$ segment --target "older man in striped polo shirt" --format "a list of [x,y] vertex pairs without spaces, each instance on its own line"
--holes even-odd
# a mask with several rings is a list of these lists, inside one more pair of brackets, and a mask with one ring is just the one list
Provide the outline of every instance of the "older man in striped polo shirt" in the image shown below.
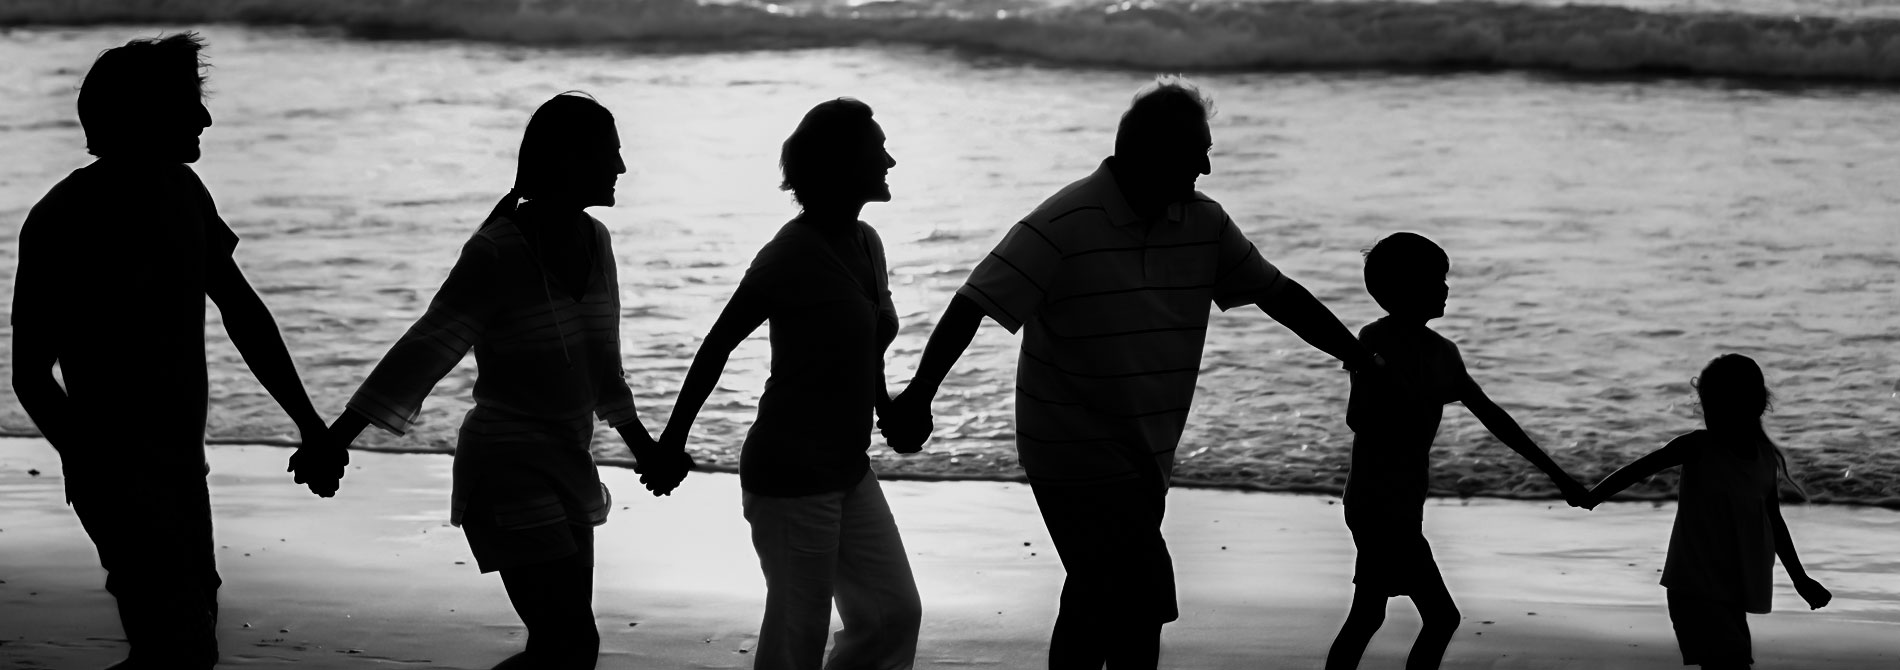
[[1211,304],[1224,310],[1251,302],[1315,346],[1356,368],[1376,361],[1325,306],[1263,258],[1218,204],[1193,188],[1196,177],[1209,173],[1211,103],[1192,85],[1177,78],[1164,78],[1140,92],[1118,128],[1115,152],[1096,172],[1060,190],[1012,228],[957,292],[928,344],[916,378],[879,424],[899,450],[918,450],[930,429],[928,404],[951,365],[967,346],[984,316],[1023,336],[1017,379],[1017,447],[1043,517],[1067,572],[1048,662],[1051,669],[1154,668],[1158,662],[1160,626],[1177,618],[1171,562],[1159,528],[1177,446],[1192,402]]

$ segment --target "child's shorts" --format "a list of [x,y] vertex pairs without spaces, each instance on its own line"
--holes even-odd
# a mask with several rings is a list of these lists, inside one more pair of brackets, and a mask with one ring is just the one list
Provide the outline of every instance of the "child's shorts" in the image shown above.
[[1442,590],[1443,579],[1427,541],[1422,532],[1422,516],[1357,511],[1348,506],[1346,520],[1356,548],[1354,584],[1360,589],[1373,591],[1389,597],[1408,596],[1431,590]]
[[1666,589],[1669,615],[1673,625],[1685,665],[1752,665],[1751,638],[1743,608],[1739,603],[1718,601],[1675,589]]

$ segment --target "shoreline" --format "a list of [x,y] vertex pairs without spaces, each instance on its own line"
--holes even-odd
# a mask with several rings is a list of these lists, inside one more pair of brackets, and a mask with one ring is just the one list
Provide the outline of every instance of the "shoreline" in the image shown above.
[[[484,668],[520,648],[522,632],[496,577],[477,573],[460,532],[446,525],[450,459],[435,454],[358,454],[337,498],[316,499],[282,472],[286,452],[277,447],[217,446],[208,449],[223,589],[220,637],[226,665],[360,668],[423,664],[433,667]],[[1656,576],[1674,509],[1668,504],[1610,503],[1588,513],[1542,502],[1435,499],[1427,508],[1427,532],[1465,618],[1443,668],[1681,668]],[[1166,531],[1176,563],[1182,619],[1165,627],[1162,667],[1185,670],[1319,666],[1349,600],[1353,549],[1334,501],[1308,495],[1182,489],[1170,495]],[[595,608],[604,646],[600,667],[748,667],[764,593],[733,475],[696,473],[671,497],[647,497],[630,470],[603,468],[602,479],[618,493],[610,521],[598,530]],[[1027,487],[1015,483],[886,481],[884,487],[902,528],[926,607],[918,667],[1041,668],[1062,574]],[[123,644],[92,546],[62,501],[58,458],[42,440],[0,440],[0,650],[0,667],[102,667],[123,655]],[[1789,520],[1811,571],[1837,594],[1830,608],[1810,613],[1778,572],[1773,617],[1750,616],[1760,668],[1889,669],[1900,661],[1900,580],[1888,568],[1900,548],[1900,515],[1880,509],[1818,506],[1789,511]],[[1410,605],[1395,601],[1363,667],[1398,667],[1419,625]]]
[[[1336,498],[1343,494],[1343,487],[1318,484],[1298,484],[1278,485],[1178,475],[1172,479],[1171,488],[1178,489],[1330,496]],[[879,470],[879,476],[882,481],[1027,483],[1027,475],[991,473],[975,471],[953,473],[897,470],[891,471]],[[1548,493],[1522,493],[1511,491],[1482,491],[1462,492],[1436,487],[1427,495],[1431,500],[1442,501],[1495,500],[1531,501],[1562,501],[1553,487]],[[1873,508],[1900,511],[1900,495],[1871,498],[1849,498],[1823,493],[1811,493],[1805,504],[1850,508]],[[206,440],[207,446],[257,446],[295,449],[300,442],[289,438],[211,437]],[[1674,502],[1676,488],[1672,485],[1659,491],[1634,488],[1618,493],[1614,503],[1649,503]],[[360,446],[352,445],[351,453],[412,454],[452,455],[451,451],[430,448],[377,445]],[[737,466],[708,461],[700,463],[695,472],[703,474],[738,474]],[[595,456],[598,466],[630,470],[636,465],[633,459]],[[0,428],[0,440],[43,440],[36,432]],[[1784,505],[1804,504],[1800,501],[1783,499]],[[887,464],[873,458],[873,466]],[[1595,482],[1578,480],[1587,487]]]

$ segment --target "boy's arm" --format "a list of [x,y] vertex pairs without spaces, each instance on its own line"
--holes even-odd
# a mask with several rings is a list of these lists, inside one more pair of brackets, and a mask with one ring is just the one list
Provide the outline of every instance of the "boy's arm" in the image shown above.
[[1536,444],[1508,414],[1485,394],[1482,389],[1473,384],[1463,400],[1465,405],[1493,435],[1548,476],[1559,489],[1567,502],[1573,506],[1590,508],[1587,503],[1588,491],[1568,474],[1544,451]]
[[1357,371],[1377,368],[1374,353],[1362,345],[1328,308],[1299,283],[1288,277],[1272,296],[1256,304],[1265,314],[1287,327],[1307,343],[1341,361],[1348,370]]
[[1812,609],[1818,609],[1828,604],[1831,599],[1831,593],[1817,581],[1810,577],[1801,563],[1786,523],[1781,513],[1779,502],[1771,497],[1766,502],[1772,524],[1777,555],[1799,593]]
[[1599,482],[1592,488],[1588,497],[1588,506],[1593,507],[1635,483],[1668,468],[1682,465],[1687,461],[1689,446],[1688,435],[1676,438],[1662,448],[1648,454],[1620,468]]
[[213,262],[207,273],[207,294],[217,304],[231,339],[258,380],[289,415],[301,433],[303,446],[329,446],[327,426],[315,410],[303,386],[273,317],[232,258],[224,257]]

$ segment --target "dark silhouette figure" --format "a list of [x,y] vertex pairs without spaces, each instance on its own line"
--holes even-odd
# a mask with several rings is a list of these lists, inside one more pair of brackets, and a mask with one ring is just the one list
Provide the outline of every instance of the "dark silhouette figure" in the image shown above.
[[301,430],[305,450],[321,449],[328,434],[304,390],[273,318],[232,257],[239,239],[221,218],[205,186],[187,164],[199,159],[199,135],[213,122],[202,100],[202,40],[190,32],[154,39],[140,39],[103,52],[83,81],[77,107],[94,162],[60,181],[33,209],[22,228],[13,309],[13,384],[25,410],[61,457],[69,501],[97,548],[132,652],[118,668],[204,668],[216,664],[217,573],[214,557],[204,441],[208,396],[204,310],[207,296],[218,306],[229,335],[255,375]]
[[1171,560],[1160,530],[1175,453],[1192,402],[1211,304],[1225,309],[1252,303],[1315,346],[1355,367],[1377,364],[1326,307],[1264,259],[1216,202],[1193,189],[1197,177],[1211,172],[1210,102],[1191,84],[1167,77],[1139,93],[1120,122],[1113,156],[1091,175],[1062,189],[1015,225],[959,289],[929,340],[917,375],[880,424],[896,448],[915,451],[930,432],[929,404],[950,367],[968,345],[985,315],[1023,338],[1016,393],[1016,445],[1045,523],[1067,572],[1050,646],[1049,667],[1060,670],[1156,668],[1161,625],[1178,618]]
[[1407,661],[1408,670],[1437,668],[1461,616],[1448,591],[1422,531],[1423,507],[1428,492],[1430,451],[1446,403],[1462,402],[1494,435],[1549,476],[1572,505],[1581,505],[1587,492],[1530,439],[1514,420],[1488,397],[1467,372],[1455,344],[1430,329],[1426,322],[1443,316],[1447,293],[1448,256],[1429,239],[1410,233],[1396,233],[1379,241],[1366,255],[1366,289],[1388,315],[1362,328],[1359,340],[1387,362],[1377,373],[1353,374],[1347,421],[1354,434],[1350,471],[1343,499],[1346,521],[1357,549],[1354,595],[1348,617],[1331,648],[1326,667],[1331,670],[1356,668],[1372,635],[1382,626],[1388,597],[1410,596],[1424,623]]
[[[919,596],[898,529],[867,456],[874,409],[883,411],[890,402],[883,377],[883,354],[898,330],[882,243],[874,228],[858,219],[864,204],[891,200],[885,174],[895,165],[869,105],[842,97],[813,107],[782,147],[783,190],[790,190],[803,209],[760,251],[697,352],[660,442],[667,454],[683,450],[692,423],[720,376],[731,351],[762,323],[770,321],[771,369],[755,422],[744,441],[740,461],[743,507],[769,591],[753,666],[760,670],[874,669],[903,670],[913,666],[921,619]],[[834,598],[843,624],[828,659],[825,648]]]
[[1779,508],[1778,473],[1805,498],[1805,491],[1790,477],[1785,456],[1764,431],[1760,420],[1772,400],[1760,368],[1751,358],[1729,353],[1713,359],[1694,381],[1707,429],[1686,433],[1606,477],[1588,493],[1584,505],[1591,508],[1618,492],[1665,469],[1680,466],[1678,506],[1661,581],[1667,592],[1667,606],[1685,664],[1712,670],[1745,669],[1754,663],[1745,613],[1767,614],[1770,610],[1773,565],[1778,555],[1800,596],[1815,610],[1832,600],[1828,590],[1806,574]]
[[512,603],[529,631],[526,649],[495,668],[594,668],[600,643],[591,607],[594,527],[606,521],[609,502],[589,450],[593,433],[591,414],[615,428],[638,459],[649,489],[658,495],[670,492],[692,465],[682,453],[661,459],[639,418],[622,369],[619,342],[620,307],[613,253],[606,228],[582,210],[615,203],[614,184],[625,170],[612,114],[585,94],[566,93],[545,102],[532,116],[522,140],[515,186],[462,248],[461,255],[427,310],[376,366],[331,429],[340,445],[348,445],[369,424],[400,434],[410,428],[430,390],[473,348],[478,368],[473,407],[461,425],[455,454],[451,522],[463,528],[481,573],[499,571]]

